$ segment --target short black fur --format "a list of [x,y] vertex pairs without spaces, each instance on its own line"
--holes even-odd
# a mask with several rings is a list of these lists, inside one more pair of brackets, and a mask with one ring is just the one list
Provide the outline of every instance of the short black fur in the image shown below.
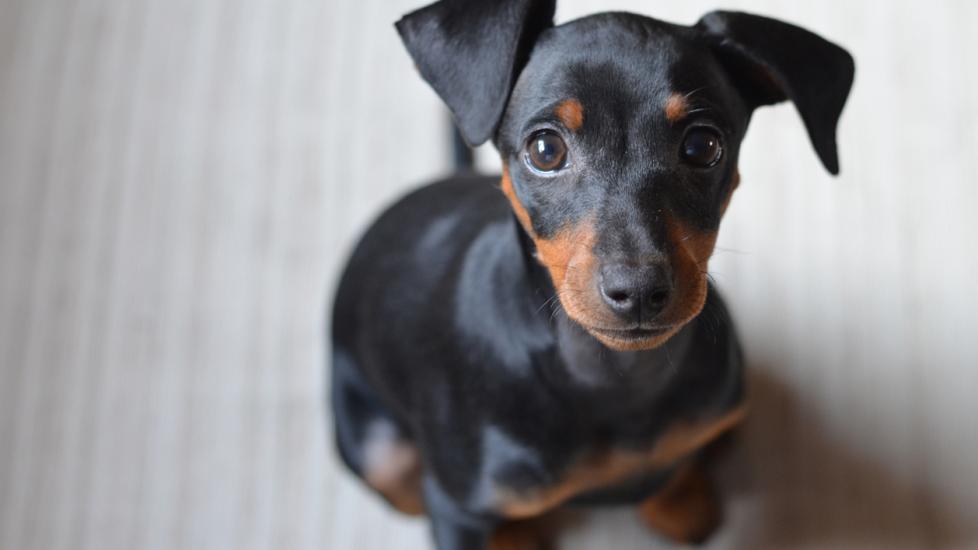
[[[629,469],[601,486],[587,483],[604,473],[602,462],[649,452],[689,425],[738,411],[745,399],[741,354],[730,316],[713,286],[705,287],[701,304],[688,278],[705,278],[705,262],[692,271],[679,260],[694,241],[710,247],[738,178],[737,157],[753,108],[786,99],[794,101],[827,169],[836,172],[835,128],[852,80],[853,62],[845,51],[795,26],[751,15],[720,12],[707,15],[694,27],[677,26],[633,14],[601,14],[553,27],[554,1],[510,0],[495,2],[444,0],[406,16],[397,27],[420,70],[452,110],[464,137],[472,144],[492,138],[507,169],[500,193],[500,178],[463,174],[422,188],[399,201],[379,218],[358,244],[341,279],[333,308],[331,389],[337,444],[344,462],[397,507],[416,497],[432,521],[435,542],[440,550],[485,549],[496,528],[528,511],[569,504],[635,503],[655,497],[673,475],[697,460],[697,449]],[[654,265],[671,304],[694,304],[692,316],[668,320],[670,331],[657,340],[664,316],[642,301],[637,314],[607,311],[609,267],[632,270]],[[569,148],[568,167],[543,175],[526,161],[526,145],[539,130],[557,133]],[[684,138],[694,128],[707,128],[722,140],[723,156],[711,167],[691,166],[680,154]],[[619,321],[626,339],[603,338],[593,318]],[[575,255],[558,281],[552,256],[564,252]],[[581,114],[580,125],[559,113],[569,98]],[[576,293],[588,295],[587,307],[575,311]],[[644,300],[647,281],[640,281],[635,295]],[[582,478],[572,478],[581,467],[595,468]],[[568,290],[571,278],[586,284]]]

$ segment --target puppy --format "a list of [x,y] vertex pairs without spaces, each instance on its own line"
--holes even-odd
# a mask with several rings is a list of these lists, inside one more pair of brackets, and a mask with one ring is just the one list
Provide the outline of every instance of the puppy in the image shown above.
[[744,418],[745,392],[740,350],[728,312],[706,275],[720,222],[738,182],[738,150],[754,108],[789,100],[797,107],[818,157],[832,174],[838,173],[835,130],[855,73],[853,60],[844,50],[803,29],[768,18],[733,12],[711,12],[693,26],[675,25],[628,13],[601,13],[554,27],[552,0],[443,0],[404,17],[396,26],[420,72],[450,108],[463,137],[473,145],[492,139],[503,160],[501,177],[461,175],[421,188],[394,205],[371,227],[353,253],[336,294],[332,326],[332,403],[338,449],[345,464],[398,510],[428,516],[440,550],[544,546],[542,534],[524,528],[516,539],[507,525],[572,504],[632,504],[650,526],[680,542],[703,541],[721,517],[710,484],[700,468],[699,451]]

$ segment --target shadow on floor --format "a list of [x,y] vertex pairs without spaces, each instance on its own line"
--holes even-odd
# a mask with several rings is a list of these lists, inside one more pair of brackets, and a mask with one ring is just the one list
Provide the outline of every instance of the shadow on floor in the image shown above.
[[[725,540],[723,547],[776,549],[807,547],[844,548],[924,548],[975,547],[978,543],[978,529],[940,496],[914,480],[902,478],[891,472],[886,465],[858,455],[837,442],[813,414],[805,409],[795,390],[773,375],[779,369],[756,366],[750,369],[751,412],[747,423],[726,442],[717,463],[717,475],[724,493],[733,507],[728,528],[719,538]],[[865,434],[870,446],[875,434]],[[738,513],[738,501],[747,511]]]

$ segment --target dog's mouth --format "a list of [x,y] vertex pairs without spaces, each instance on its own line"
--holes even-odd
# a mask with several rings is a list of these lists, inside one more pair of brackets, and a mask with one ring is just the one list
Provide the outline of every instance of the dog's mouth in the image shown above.
[[586,327],[587,330],[593,334],[604,339],[625,343],[638,343],[647,341],[661,336],[669,332],[672,327],[665,326],[661,327],[641,327],[622,329],[591,327]]

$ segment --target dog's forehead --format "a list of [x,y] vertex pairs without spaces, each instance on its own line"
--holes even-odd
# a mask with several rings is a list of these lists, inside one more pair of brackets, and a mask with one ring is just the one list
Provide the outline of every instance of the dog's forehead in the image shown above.
[[724,95],[726,81],[707,44],[694,29],[628,13],[602,13],[582,18],[550,29],[540,38],[514,90],[514,96],[519,97],[525,115],[532,116],[530,111],[543,109],[554,102],[573,97],[583,102],[585,106],[608,105],[608,99],[614,98],[617,105],[626,106],[631,112],[662,105],[671,95],[699,90],[706,95]]
[[687,50],[697,41],[698,33],[689,27],[670,23],[637,14],[613,12],[591,15],[556,26],[543,33],[535,47],[541,51],[554,50],[569,55],[578,55],[586,57],[607,56],[618,58],[628,56],[637,58],[644,57],[655,63],[676,58],[680,51]]

